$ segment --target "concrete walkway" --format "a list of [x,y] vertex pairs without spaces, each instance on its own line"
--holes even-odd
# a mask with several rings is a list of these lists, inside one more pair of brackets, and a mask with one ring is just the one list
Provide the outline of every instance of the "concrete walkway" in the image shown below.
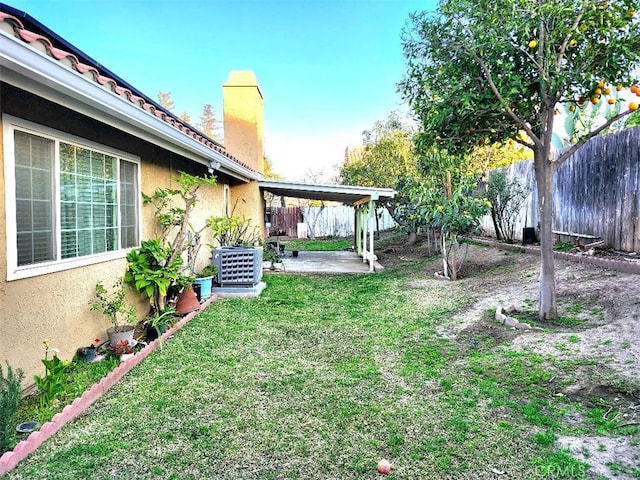
[[[283,268],[285,273],[340,274],[349,274],[370,273],[369,264],[354,252],[346,251],[299,251],[298,257],[293,257],[291,252],[287,251],[285,255],[282,259]],[[380,271],[384,268],[376,262],[374,270]]]

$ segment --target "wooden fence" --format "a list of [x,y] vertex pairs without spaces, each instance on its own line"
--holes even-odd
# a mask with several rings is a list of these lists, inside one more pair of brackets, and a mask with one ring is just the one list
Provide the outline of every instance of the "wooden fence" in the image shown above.
[[[346,237],[354,235],[355,229],[355,212],[353,207],[344,205],[323,207],[274,207],[270,209],[271,227],[269,233],[273,232],[276,227],[281,230],[289,237],[297,237],[297,223],[305,223],[308,237]],[[377,209],[378,221],[377,229],[382,230],[393,228],[395,223],[386,209]]]
[[288,237],[297,238],[297,224],[303,222],[302,213],[300,207],[272,207],[270,210],[270,221],[271,227],[267,228],[267,236],[274,234],[283,233]]
[[[554,193],[553,230],[600,236],[607,247],[617,250],[640,253],[640,126],[610,135],[595,137],[559,167],[554,179]],[[517,178],[531,190],[516,224],[516,232],[522,233],[522,227],[537,227],[539,222],[533,160],[518,163],[506,168],[508,178]],[[482,226],[485,233],[496,236],[491,219],[488,215],[483,219]]]

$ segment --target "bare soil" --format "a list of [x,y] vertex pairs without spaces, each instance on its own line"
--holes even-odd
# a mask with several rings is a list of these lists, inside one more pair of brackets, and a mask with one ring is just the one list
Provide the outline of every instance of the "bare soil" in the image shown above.
[[[607,419],[617,419],[621,426],[638,426],[640,420],[640,275],[618,272],[587,264],[555,260],[559,322],[540,322],[537,316],[539,257],[535,255],[510,252],[491,247],[463,245],[459,280],[449,285],[453,297],[463,293],[469,302],[452,321],[443,324],[439,333],[457,342],[460,347],[494,346],[508,343],[511,349],[533,352],[566,362],[570,366],[559,370],[549,386],[560,396],[564,396],[587,407],[603,407]],[[559,437],[556,447],[568,449],[576,458],[591,465],[591,474],[593,479],[614,478],[623,480],[637,478],[640,470],[640,446],[637,436],[613,435],[610,430],[607,434],[578,437]],[[378,253],[379,263],[388,268],[423,259],[434,254],[426,241],[419,241],[413,246],[407,246],[402,238],[381,247]],[[424,276],[415,279],[409,286],[421,302],[442,302],[441,288],[438,295],[428,295],[443,280],[436,277],[435,272],[442,269],[442,261],[436,258],[425,263]],[[513,305],[522,312],[517,318],[522,322],[530,322],[534,328],[527,330],[509,328],[495,320],[492,309]],[[583,419],[576,413],[567,415],[567,423],[580,424]]]

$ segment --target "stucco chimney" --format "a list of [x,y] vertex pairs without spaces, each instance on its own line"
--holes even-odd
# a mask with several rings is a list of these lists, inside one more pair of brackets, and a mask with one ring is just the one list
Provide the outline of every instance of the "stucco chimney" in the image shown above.
[[254,72],[249,70],[234,70],[230,72],[228,80],[223,85],[224,144],[227,150],[241,161],[260,173],[264,172],[264,138],[263,97]]

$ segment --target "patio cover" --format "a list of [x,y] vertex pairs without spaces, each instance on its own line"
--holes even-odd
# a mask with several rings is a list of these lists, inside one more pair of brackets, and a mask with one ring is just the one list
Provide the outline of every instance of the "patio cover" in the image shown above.
[[260,189],[279,196],[338,202],[354,206],[356,210],[356,221],[355,236],[357,253],[363,257],[363,262],[369,262],[370,271],[374,271],[375,259],[374,251],[375,209],[375,202],[384,199],[392,199],[396,193],[394,189],[341,185],[315,184],[281,180],[261,180],[259,184]]

